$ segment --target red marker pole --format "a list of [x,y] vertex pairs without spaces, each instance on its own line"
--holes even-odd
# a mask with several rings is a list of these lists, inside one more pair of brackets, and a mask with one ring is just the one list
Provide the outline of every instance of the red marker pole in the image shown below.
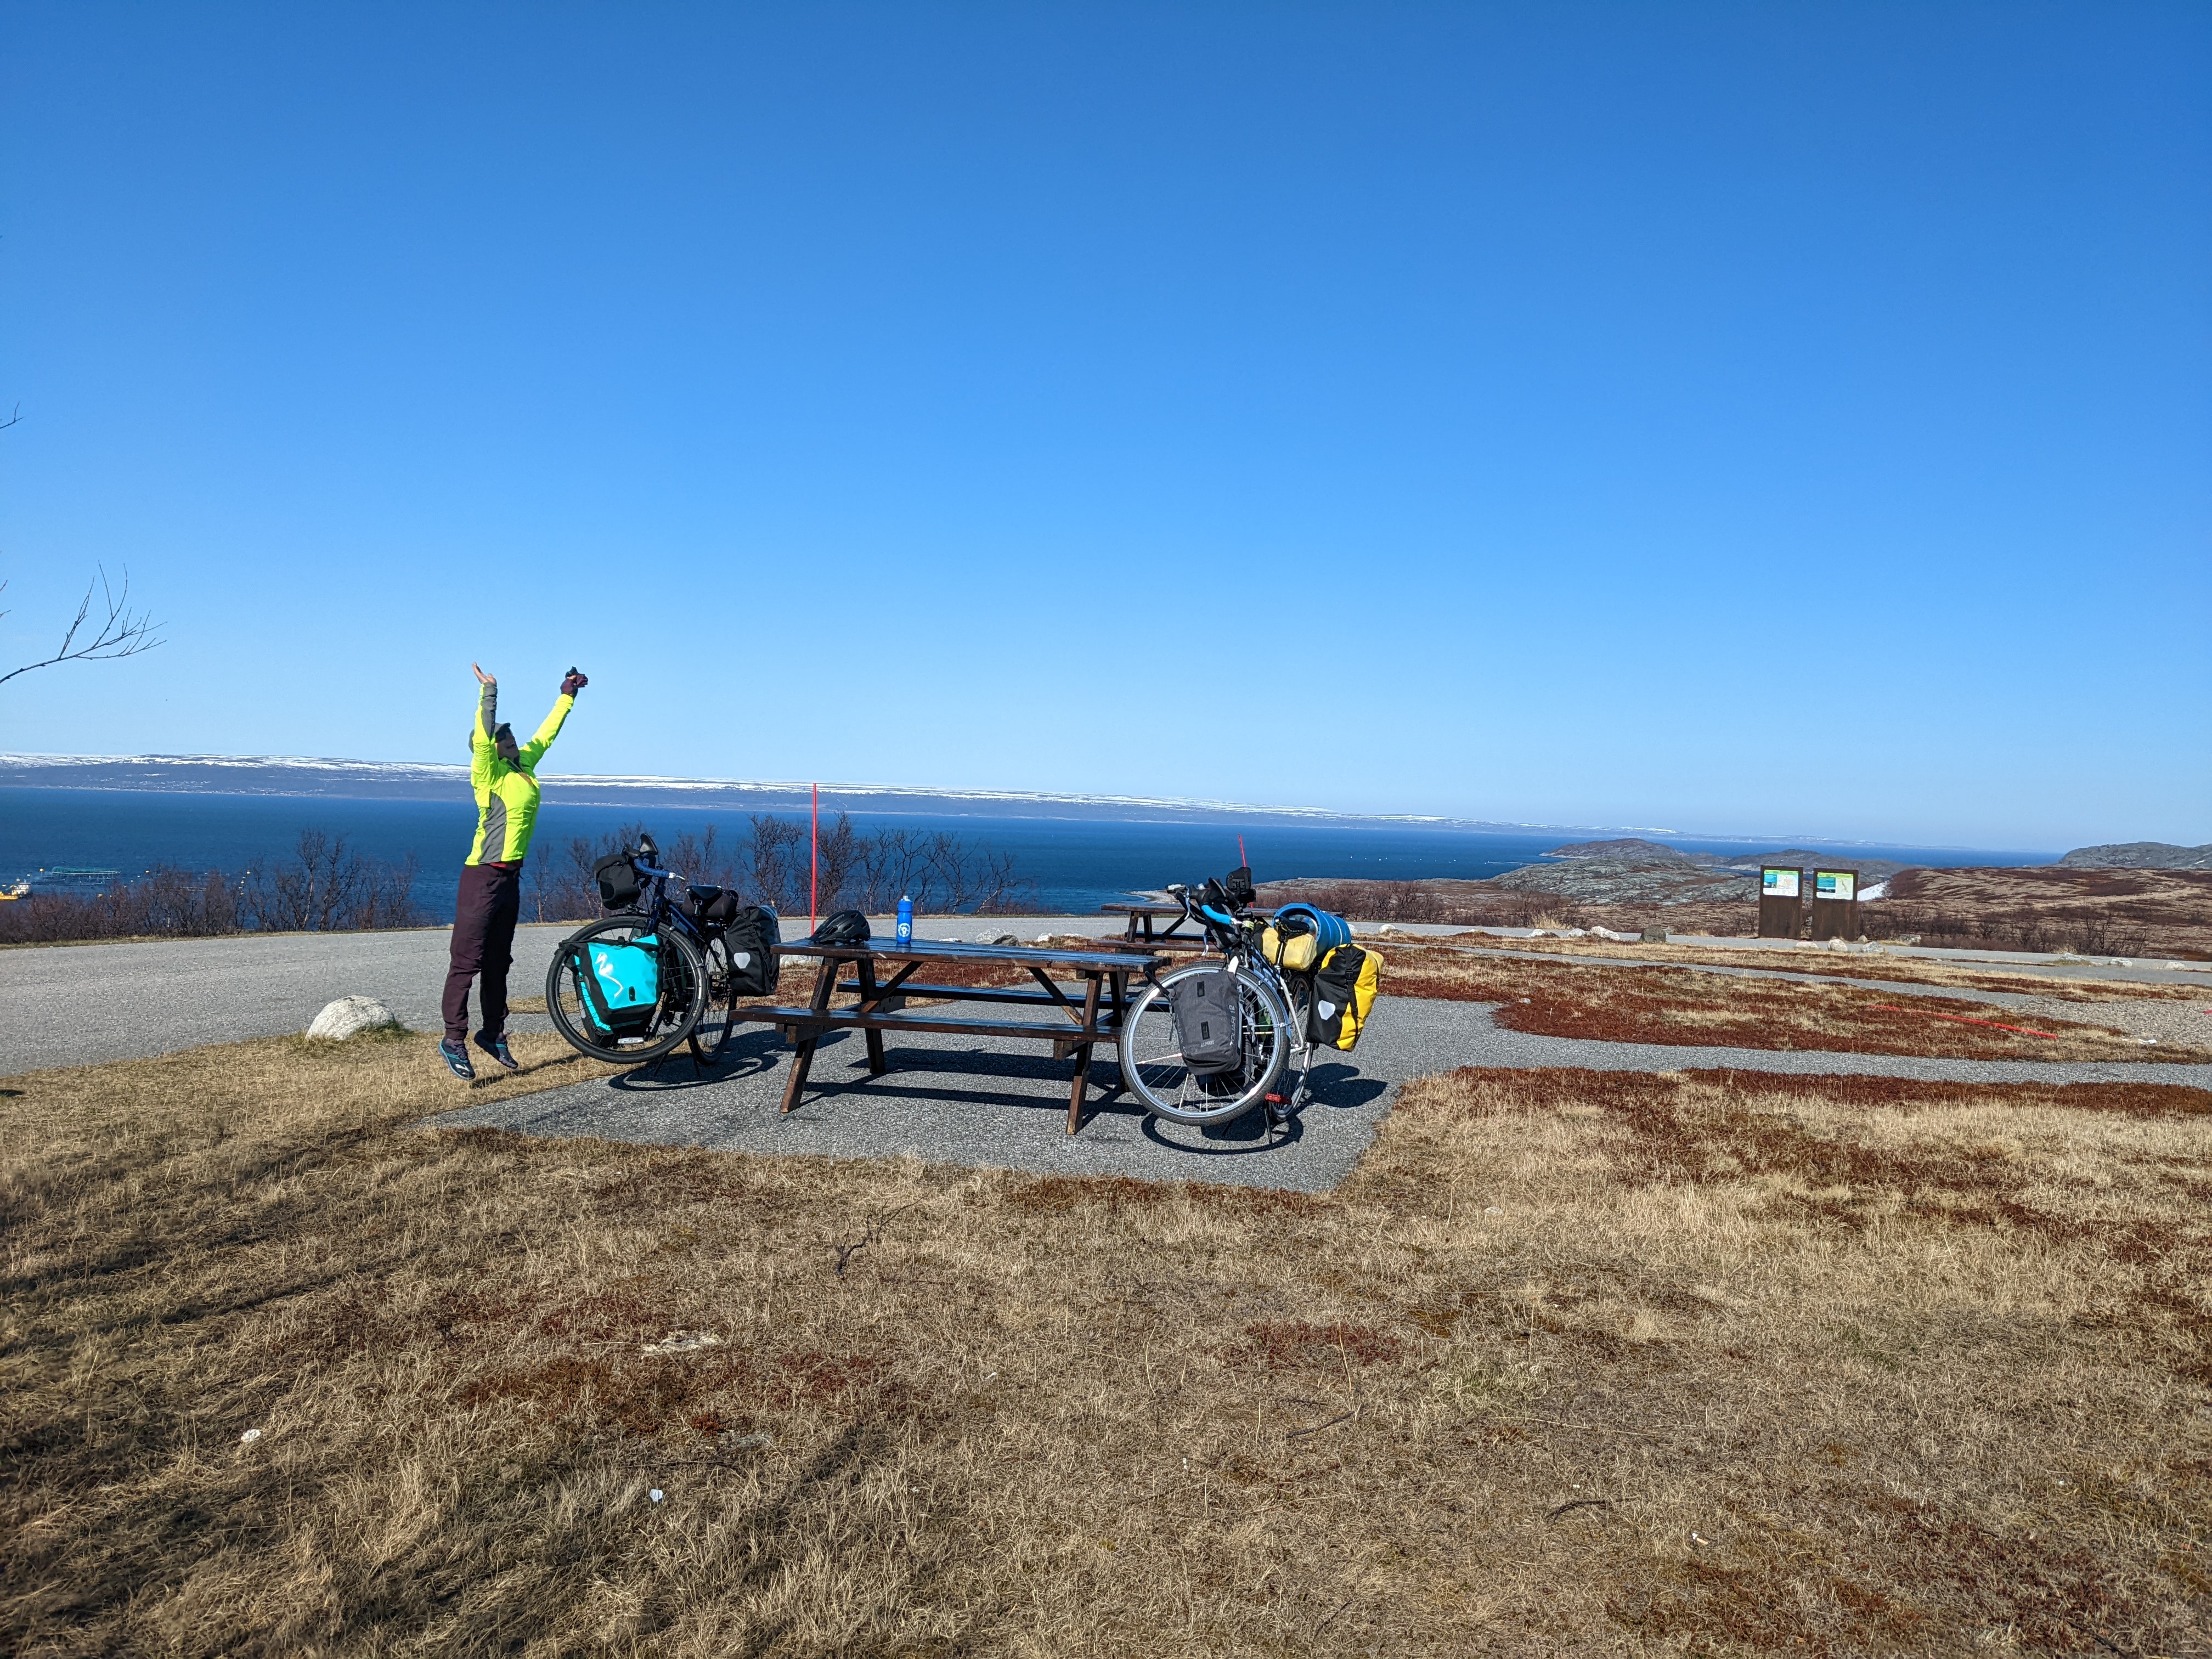
[[811,821],[810,840],[810,921],[818,922],[818,783],[812,787]]
[[1238,842],[1240,858],[1240,865],[1249,868],[1249,858],[1246,854],[1243,838],[1240,832],[1237,837]]

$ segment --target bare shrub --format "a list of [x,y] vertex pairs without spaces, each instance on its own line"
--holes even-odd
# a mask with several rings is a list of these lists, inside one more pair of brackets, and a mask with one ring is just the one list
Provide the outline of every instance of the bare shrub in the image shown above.
[[197,872],[164,865],[140,880],[94,895],[38,892],[0,906],[0,943],[43,943],[148,936],[211,936],[237,933],[244,927],[239,887],[219,872]]
[[1881,940],[1915,935],[1921,945],[1942,948],[2003,950],[2037,952],[2075,951],[2091,955],[2137,956],[2153,952],[2148,938],[2108,910],[2057,917],[2027,908],[1968,912],[1942,905],[1892,900],[1860,907],[1861,925],[1868,939]]
[[350,850],[344,835],[330,837],[319,830],[301,830],[291,861],[273,866],[264,861],[247,877],[241,891],[242,910],[252,927],[262,931],[319,932],[400,927],[417,924],[422,919],[412,899],[412,889],[419,863],[413,854],[397,865]]
[[1359,921],[1438,924],[1468,927],[1564,927],[1580,926],[1581,906],[1554,894],[1516,892],[1509,890],[1476,890],[1471,883],[1446,887],[1431,882],[1353,879],[1340,881],[1305,880],[1261,884],[1258,902],[1273,908],[1290,902],[1308,902]]
[[[687,832],[662,846],[665,865],[693,882],[720,886],[786,915],[822,914],[848,908],[878,914],[890,910],[902,895],[911,898],[918,913],[1019,914],[1028,908],[1034,884],[1018,875],[1013,854],[951,832],[901,829],[862,832],[842,812],[823,824],[818,841],[818,887],[810,860],[808,826],[804,821],[762,814],[750,817],[747,838],[735,846],[722,842],[714,825],[696,836]],[[596,838],[575,837],[530,872],[530,908],[539,921],[596,917],[601,909],[592,866],[601,858],[634,846],[645,827],[633,823]]]
[[411,894],[418,867],[413,855],[397,865],[350,850],[344,838],[311,830],[301,833],[291,861],[278,864],[262,860],[241,877],[160,866],[141,879],[91,895],[37,892],[0,907],[0,944],[48,943],[138,937],[210,937],[250,931],[334,931],[417,926],[425,921]]

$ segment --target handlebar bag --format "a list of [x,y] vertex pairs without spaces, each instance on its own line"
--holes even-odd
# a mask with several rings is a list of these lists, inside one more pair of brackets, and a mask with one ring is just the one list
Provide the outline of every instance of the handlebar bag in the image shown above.
[[1194,1073],[1210,1076],[1234,1069],[1243,1061],[1241,999],[1234,974],[1215,969],[1178,978],[1170,990],[1171,1009],[1182,1061]]
[[732,990],[738,996],[766,996],[776,991],[781,963],[774,948],[781,941],[780,919],[774,910],[753,905],[738,910],[725,929],[723,937],[729,952],[732,972]]
[[647,935],[631,944],[615,944],[592,940],[585,946],[578,975],[587,1017],[600,1030],[619,1036],[636,1033],[651,1025],[659,999],[657,936]]
[[1354,1048],[1364,1027],[1378,990],[1382,960],[1375,952],[1346,943],[1327,952],[1316,970],[1310,1008],[1310,1038],[1317,1045],[1348,1052]]
[[642,887],[635,862],[629,853],[617,853],[597,860],[592,870],[599,886],[603,908],[611,910],[625,909],[636,902]]

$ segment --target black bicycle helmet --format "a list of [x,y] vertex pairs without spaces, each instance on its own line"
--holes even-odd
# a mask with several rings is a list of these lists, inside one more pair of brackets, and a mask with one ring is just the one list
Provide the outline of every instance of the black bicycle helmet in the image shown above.
[[810,936],[811,943],[826,945],[854,945],[867,943],[872,936],[868,918],[860,911],[847,908],[824,919]]

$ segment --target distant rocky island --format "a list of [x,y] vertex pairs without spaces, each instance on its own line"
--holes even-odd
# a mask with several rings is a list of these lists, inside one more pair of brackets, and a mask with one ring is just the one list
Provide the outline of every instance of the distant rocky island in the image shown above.
[[1762,866],[1856,869],[1860,872],[1861,926],[1873,939],[1906,939],[1958,947],[2212,957],[2212,848],[2140,842],[2077,848],[2053,866],[1909,867],[1880,858],[1793,848],[1742,856],[1688,852],[1646,839],[1629,837],[1562,844],[1542,854],[1539,862],[1483,880],[1381,881],[1308,879],[1267,883],[1261,891],[1271,904],[1304,900],[1365,919],[1556,928],[1580,926],[1635,931],[1656,925],[1678,934],[1747,935],[1754,930]]
[[2058,860],[2058,867],[2079,869],[2212,870],[2212,843],[2192,848],[2151,841],[2087,847],[2069,851]]
[[1872,889],[1905,866],[1889,860],[1795,848],[1730,856],[1688,851],[1638,837],[1567,843],[1544,853],[1544,860],[1493,878],[1485,885],[1510,891],[1551,895],[1574,903],[1686,905],[1756,900],[1763,866],[1789,866],[1809,872],[1817,867],[1857,869],[1864,890]]

